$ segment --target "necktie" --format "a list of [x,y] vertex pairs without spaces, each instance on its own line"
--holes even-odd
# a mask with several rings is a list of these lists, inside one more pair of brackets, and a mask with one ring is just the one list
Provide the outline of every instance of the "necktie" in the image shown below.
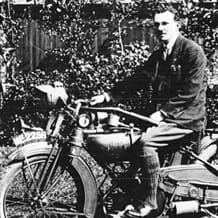
[[163,59],[166,60],[169,53],[169,49],[166,47],[164,47],[163,50]]

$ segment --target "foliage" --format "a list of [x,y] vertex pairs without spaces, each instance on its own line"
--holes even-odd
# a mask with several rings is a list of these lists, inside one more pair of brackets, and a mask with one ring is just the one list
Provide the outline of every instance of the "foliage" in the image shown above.
[[[68,57],[69,66],[60,72],[66,74],[65,80],[67,88],[77,97],[89,97],[111,87],[114,83],[131,74],[132,70],[142,62],[140,55],[144,48],[138,42],[125,45],[125,39],[128,29],[134,27],[152,26],[151,18],[155,10],[156,1],[145,1],[140,0],[136,1],[100,1],[102,8],[111,12],[107,13],[107,19],[100,22],[96,26],[90,25],[90,29],[85,28],[89,34],[101,27],[109,27],[108,37],[104,42],[98,53],[93,54],[91,49],[79,57],[80,49],[69,52],[63,49],[58,55],[59,59],[58,66],[64,60]],[[182,30],[186,36],[201,43],[204,48],[206,53],[210,59],[210,66],[208,72],[209,77],[213,76],[215,72],[211,66],[215,64],[218,60],[210,57],[218,46],[218,40],[216,27],[214,16],[218,13],[215,6],[208,8],[190,1],[186,4],[182,1],[178,1],[179,3],[175,5],[179,12],[180,16],[183,20]],[[145,97],[145,102],[141,92],[135,99],[139,99],[137,104],[132,104],[131,109],[138,109],[142,111],[145,109],[150,101],[151,94],[148,86],[149,93]],[[81,10],[88,6],[84,3],[77,11],[81,18],[80,22],[94,21],[99,16],[94,9],[92,14],[89,10],[88,15],[82,14]],[[55,10],[66,17],[66,11],[70,11],[63,5],[59,5]],[[210,116],[210,120],[212,120],[211,105],[211,98],[208,98],[208,113]],[[66,36],[66,29],[59,30],[62,36]],[[49,29],[49,22],[43,24],[45,29]],[[146,51],[145,60],[148,56],[149,48],[146,46]],[[55,52],[57,55],[57,50],[49,52],[50,56]],[[54,16],[52,12],[47,18]],[[78,36],[85,33],[79,31]],[[96,1],[89,1],[89,3],[96,3]],[[131,59],[134,55],[134,60]],[[68,39],[65,37],[65,41]],[[47,71],[53,71],[51,69]]]
[[207,103],[208,125],[212,127],[216,127],[213,125],[213,121],[217,121],[218,119],[218,54],[216,53],[210,57],[210,59],[207,70],[208,80],[207,100]]
[[[87,98],[111,88],[116,82],[131,74],[135,67],[139,65],[147,59],[150,53],[150,49],[144,41],[126,42],[127,30],[134,27],[142,27],[147,26],[152,27],[152,22],[151,18],[155,10],[155,5],[157,1],[148,1],[144,0],[130,1],[119,0],[107,1],[100,1],[101,5],[98,5],[99,1],[68,1],[48,0],[43,7],[29,6],[20,11],[16,8],[11,8],[10,19],[3,19],[4,31],[8,37],[7,38],[10,45],[17,46],[17,42],[22,35],[22,27],[24,19],[34,19],[38,21],[43,29],[50,35],[54,34],[58,34],[63,42],[63,47],[60,49],[48,50],[46,58],[34,72],[23,72],[21,67],[17,66],[17,72],[15,76],[16,88],[13,92],[4,95],[4,105],[16,99],[26,99],[30,92],[32,87],[39,84],[50,84],[55,81],[62,81],[65,85],[70,95],[76,98]],[[182,31],[190,38],[196,39],[200,39],[209,57],[218,46],[218,39],[214,17],[217,13],[216,7],[207,8],[190,0],[188,5],[183,1],[179,1],[175,5],[183,19]],[[152,91],[149,85],[143,94],[143,92],[137,93],[134,103],[129,98],[124,104],[132,110],[144,111],[150,103]],[[101,28],[105,29],[107,37],[98,51],[94,51],[93,45],[96,35]],[[218,115],[211,112],[211,108],[217,107],[217,103],[212,100],[213,95],[210,95],[208,106],[209,116],[213,117]],[[217,58],[211,59],[208,73],[212,78],[215,72],[213,67],[217,62]]]

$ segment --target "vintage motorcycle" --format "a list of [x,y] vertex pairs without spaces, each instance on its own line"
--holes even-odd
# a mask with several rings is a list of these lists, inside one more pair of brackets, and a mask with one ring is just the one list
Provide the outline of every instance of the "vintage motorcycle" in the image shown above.
[[[134,156],[134,146],[144,130],[148,127],[158,123],[145,116],[130,112],[118,107],[90,107],[87,101],[81,100],[68,104],[69,99],[66,93],[61,87],[43,86],[36,87],[36,95],[42,109],[50,111],[46,129],[34,129],[23,124],[23,132],[13,138],[14,145],[17,147],[16,151],[9,155],[9,160],[0,175],[0,218],[59,217],[74,217],[101,218],[106,217],[109,213],[122,209],[129,201],[133,204],[137,202],[137,195],[140,182],[140,168],[133,164],[131,160]],[[158,192],[158,208],[152,213],[151,217],[183,217],[191,216],[200,217],[204,216],[218,218],[218,168],[216,164],[217,134],[213,131],[210,136],[205,136],[200,143],[201,150],[198,156],[194,151],[198,140],[182,142],[160,153],[162,165]]]

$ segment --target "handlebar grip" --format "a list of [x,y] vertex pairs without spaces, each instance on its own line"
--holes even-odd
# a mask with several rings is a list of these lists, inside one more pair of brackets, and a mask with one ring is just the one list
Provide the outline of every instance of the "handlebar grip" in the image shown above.
[[79,99],[75,100],[70,101],[75,104],[80,104],[78,103],[87,105],[92,101],[90,99]]

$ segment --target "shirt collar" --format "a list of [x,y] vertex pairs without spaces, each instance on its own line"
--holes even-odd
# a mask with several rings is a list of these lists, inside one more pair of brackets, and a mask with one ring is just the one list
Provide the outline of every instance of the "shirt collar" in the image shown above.
[[172,49],[179,34],[179,32],[175,34],[174,38],[172,38],[172,40],[166,45],[163,46],[167,49],[168,52],[166,53],[170,54],[172,51]]

